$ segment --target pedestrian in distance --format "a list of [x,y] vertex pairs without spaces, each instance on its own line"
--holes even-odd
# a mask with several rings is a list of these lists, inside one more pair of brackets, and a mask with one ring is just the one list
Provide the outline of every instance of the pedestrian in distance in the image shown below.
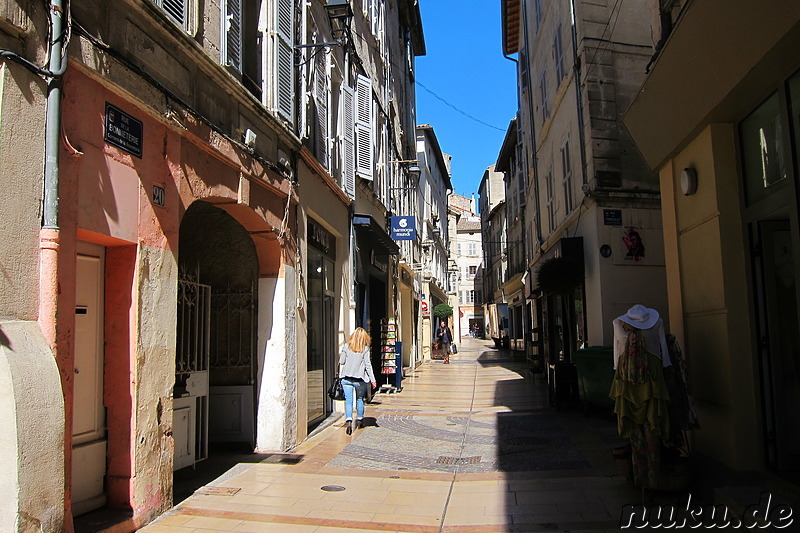
[[[373,388],[377,386],[373,371],[370,357],[371,343],[371,338],[363,328],[357,327],[341,349],[339,363],[339,374],[345,395],[345,405],[346,431],[349,436],[354,430],[363,427],[363,421],[368,382]],[[357,419],[353,419],[353,405],[355,397]]]
[[435,335],[444,355],[444,364],[449,364],[449,360],[451,351],[451,344],[453,340],[451,331],[444,320],[442,320],[436,330]]

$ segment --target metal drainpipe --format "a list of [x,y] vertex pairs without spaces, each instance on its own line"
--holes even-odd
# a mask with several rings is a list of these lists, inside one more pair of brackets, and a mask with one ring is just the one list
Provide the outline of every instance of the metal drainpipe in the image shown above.
[[575,5],[575,0],[571,0],[571,16],[573,55],[573,62],[574,76],[576,87],[576,100],[579,128],[579,140],[581,160],[582,180],[583,185],[587,183],[587,162],[585,141],[584,116],[581,87],[580,68],[580,62],[578,54],[578,47]]
[[59,145],[61,125],[61,77],[66,69],[67,59],[65,55],[62,59],[64,36],[64,26],[63,22],[64,10],[63,0],[51,0],[50,15],[52,41],[51,46],[49,68],[54,75],[49,78],[48,83],[46,119],[45,146],[44,204],[43,213],[43,229],[49,229],[58,230],[58,192],[59,170]]
[[[52,0],[50,6],[50,35],[48,72],[40,72],[47,80],[47,102],[45,132],[45,162],[43,192],[43,225],[40,234],[39,311],[39,325],[54,354],[59,358],[57,321],[59,302],[59,273],[58,262],[60,243],[60,235],[58,223],[58,178],[59,146],[61,123],[61,79],[67,67],[67,56],[62,57],[64,51],[64,0]],[[70,446],[67,438],[66,447]]]
[[[530,65],[529,46],[529,34],[527,2],[523,0],[522,4],[523,18],[523,30],[525,53],[525,59],[528,63],[525,70],[527,77],[526,83],[528,88],[528,116],[530,123],[531,146],[532,154],[533,177],[532,181],[533,185],[535,208],[535,214],[534,218],[537,240],[537,244],[540,248],[543,241],[542,236],[539,192],[538,175],[538,159],[536,156],[536,138],[534,122],[534,113],[533,90]],[[535,257],[535,252],[532,250],[531,258]]]

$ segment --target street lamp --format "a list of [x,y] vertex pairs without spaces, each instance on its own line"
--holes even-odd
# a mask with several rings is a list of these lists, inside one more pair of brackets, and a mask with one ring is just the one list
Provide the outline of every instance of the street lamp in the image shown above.
[[326,0],[325,8],[334,41],[299,45],[295,45],[294,49],[312,48],[338,45],[340,46],[344,45],[344,40],[348,32],[353,13],[348,0]]
[[337,41],[341,41],[347,32],[353,13],[348,0],[327,0],[325,7],[329,20],[333,36]]

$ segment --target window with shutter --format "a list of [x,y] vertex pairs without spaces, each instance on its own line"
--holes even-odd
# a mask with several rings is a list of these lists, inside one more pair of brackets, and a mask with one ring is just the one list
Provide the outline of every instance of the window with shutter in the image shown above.
[[221,57],[224,65],[232,68],[241,74],[242,70],[242,0],[223,0],[221,8],[222,13],[221,52]]
[[317,53],[315,64],[315,82],[314,87],[316,114],[316,134],[315,138],[316,154],[318,160],[326,169],[330,169],[328,98],[328,55],[323,52]]
[[539,84],[540,88],[541,104],[541,110],[542,122],[546,121],[549,116],[548,102],[547,95],[546,75],[546,71],[542,71]]
[[563,176],[563,185],[565,200],[565,210],[566,214],[570,213],[574,208],[572,177],[569,144],[569,140],[567,140],[561,148],[561,153]]
[[293,45],[294,23],[294,0],[276,0],[275,18],[274,65],[275,72],[274,95],[274,107],[280,118],[290,124],[294,124],[294,60]]
[[556,80],[558,86],[566,74],[565,68],[564,51],[561,36],[561,25],[558,24],[554,35],[553,46],[553,55],[555,66]]
[[368,77],[357,75],[356,98],[355,129],[356,164],[356,173],[364,179],[373,180],[373,130],[371,121],[372,117],[372,81]]
[[344,83],[341,88],[342,116],[342,136],[343,142],[342,159],[342,183],[344,192],[351,198],[355,198],[355,93],[353,89]]
[[151,0],[160,8],[175,22],[185,31],[190,31],[189,20],[189,5],[191,0]]

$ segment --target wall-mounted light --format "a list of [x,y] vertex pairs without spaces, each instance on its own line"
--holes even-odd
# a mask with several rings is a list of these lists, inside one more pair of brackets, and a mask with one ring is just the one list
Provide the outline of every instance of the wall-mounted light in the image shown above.
[[339,46],[344,45],[344,40],[350,28],[350,22],[353,16],[353,12],[351,8],[348,0],[326,0],[325,8],[334,41],[296,45],[293,47],[296,49],[331,46]]
[[255,145],[257,134],[250,129],[246,129],[243,138],[244,143],[248,148],[253,149]]
[[696,170],[691,167],[683,168],[680,178],[680,185],[682,193],[687,196],[694,194],[696,192],[698,183]]
[[333,36],[340,41],[343,39],[349,29],[350,20],[352,19],[353,13],[348,0],[327,0],[325,7],[330,24]]

